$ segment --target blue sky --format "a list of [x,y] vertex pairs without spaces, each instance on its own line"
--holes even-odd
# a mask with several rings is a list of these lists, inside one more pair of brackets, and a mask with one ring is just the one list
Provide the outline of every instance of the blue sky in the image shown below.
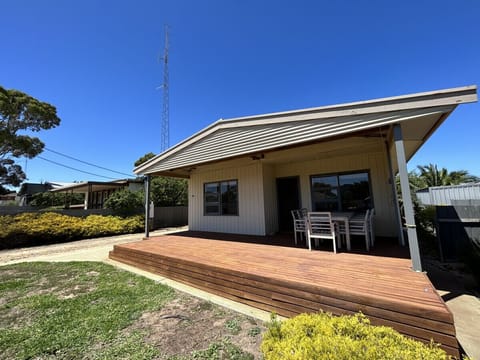
[[[146,153],[160,151],[162,92],[156,89],[162,82],[162,66],[158,59],[163,50],[165,23],[170,24],[170,146],[175,144],[218,119],[364,100],[480,83],[480,2],[472,0],[402,1],[232,1],[145,1],[92,0],[72,1],[0,0],[2,31],[0,66],[0,86],[21,90],[56,107],[62,121],[60,127],[37,134],[50,149],[124,173],[131,173],[134,161]],[[467,104],[459,107],[408,164],[411,170],[418,164],[434,163],[452,170],[465,169],[480,176],[478,141],[480,126],[480,104]],[[29,182],[50,181],[99,180],[106,179],[69,170],[36,158],[26,163]],[[46,151],[42,157],[97,174],[118,179],[121,175],[93,168]]]

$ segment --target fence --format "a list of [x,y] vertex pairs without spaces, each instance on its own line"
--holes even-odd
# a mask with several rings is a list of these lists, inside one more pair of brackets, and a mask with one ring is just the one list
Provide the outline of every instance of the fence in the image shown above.
[[455,205],[456,201],[480,201],[480,183],[470,183],[467,184],[431,187],[427,189],[423,189],[416,192],[417,199],[421,205],[433,205],[440,206]]
[[480,204],[475,201],[457,201],[453,206],[436,206],[436,214],[437,234],[440,245],[440,253],[442,261],[453,261],[461,259],[463,256],[470,255],[480,257]]
[[154,229],[175,226],[183,226],[188,224],[188,206],[178,206],[176,207],[154,207],[154,218],[153,225]]

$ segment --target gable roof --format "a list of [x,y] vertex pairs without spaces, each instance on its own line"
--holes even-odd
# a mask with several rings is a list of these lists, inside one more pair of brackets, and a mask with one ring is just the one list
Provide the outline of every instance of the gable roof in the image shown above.
[[458,104],[477,101],[476,85],[463,87],[343,104],[228,119],[221,119],[176,145],[134,169],[135,174],[175,174],[175,169],[183,169],[197,165],[289,147],[372,129],[377,129],[383,126],[409,120],[429,117],[434,119],[432,127],[426,130],[425,138],[453,111]]

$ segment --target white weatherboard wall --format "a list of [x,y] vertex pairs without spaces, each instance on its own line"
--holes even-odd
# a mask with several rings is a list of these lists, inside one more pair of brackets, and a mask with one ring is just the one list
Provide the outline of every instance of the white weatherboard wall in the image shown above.
[[[378,236],[397,236],[392,189],[390,184],[387,157],[383,142],[373,139],[348,139],[329,143],[317,144],[267,153],[263,160],[253,160],[248,157],[198,167],[191,174],[189,185],[189,226],[190,230],[259,235],[267,235],[275,233],[279,230],[277,198],[283,194],[277,194],[276,178],[298,176],[300,180],[301,206],[311,210],[311,195],[310,176],[361,171],[369,171],[375,212],[375,231]],[[205,183],[232,179],[237,179],[239,188],[239,216],[204,216],[203,195]]]
[[[228,233],[255,235],[265,235],[265,217],[263,195],[264,188],[261,162],[246,158],[198,168],[192,172],[189,183],[189,229],[195,231],[223,232]],[[204,183],[234,179],[238,180],[239,212],[239,216],[220,216],[204,215],[203,201],[204,187]]]
[[[388,179],[388,165],[385,152],[380,147],[366,152],[340,156],[336,156],[332,155],[327,157],[317,159],[302,161],[296,161],[275,165],[275,177],[300,176],[301,206],[312,210],[310,176],[315,175],[332,174],[346,172],[353,172],[366,170],[370,172],[371,187],[373,194],[373,200],[375,208],[375,226],[376,234],[380,236],[397,236],[397,226],[395,222],[393,194]],[[297,151],[309,152],[305,149],[294,149],[288,151],[291,153]],[[272,204],[266,204],[266,208],[274,205]]]

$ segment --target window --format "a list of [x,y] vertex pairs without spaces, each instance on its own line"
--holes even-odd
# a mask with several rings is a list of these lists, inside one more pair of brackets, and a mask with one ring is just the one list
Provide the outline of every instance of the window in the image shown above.
[[238,215],[238,184],[237,180],[230,180],[221,182],[205,183],[204,186],[204,215]]
[[312,203],[312,207],[313,211],[363,211],[373,207],[370,188],[370,181],[368,172],[363,172],[343,174],[323,175],[316,175],[311,177]]

